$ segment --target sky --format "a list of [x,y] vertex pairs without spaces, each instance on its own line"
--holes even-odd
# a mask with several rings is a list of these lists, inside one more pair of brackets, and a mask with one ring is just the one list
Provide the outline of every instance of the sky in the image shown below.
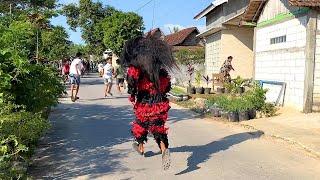
[[[135,12],[142,16],[144,21],[145,27],[145,31],[149,31],[153,28],[160,27],[165,34],[169,34],[171,29],[175,26],[181,28],[179,29],[195,26],[202,32],[205,28],[205,19],[198,20],[194,20],[193,17],[200,12],[210,4],[214,0],[152,0],[154,1],[148,0],[101,0],[99,1],[105,4],[105,5],[109,5],[126,12],[130,11]],[[70,30],[66,22],[66,18],[64,16],[60,16],[52,19],[52,25],[62,25],[67,29],[70,36],[70,40],[77,44],[82,44],[84,43],[82,39],[80,29],[76,32]],[[74,3],[78,3],[78,0],[59,0],[59,3],[63,4]],[[154,10],[154,19],[153,16],[153,8]]]

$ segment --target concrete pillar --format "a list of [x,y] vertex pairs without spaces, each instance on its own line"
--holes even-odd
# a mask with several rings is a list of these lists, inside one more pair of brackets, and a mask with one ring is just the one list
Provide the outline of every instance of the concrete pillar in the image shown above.
[[312,9],[308,12],[307,32],[306,47],[306,51],[305,74],[304,89],[303,110],[304,113],[312,113],[313,99],[314,77],[315,61],[316,42],[317,22],[317,11]]

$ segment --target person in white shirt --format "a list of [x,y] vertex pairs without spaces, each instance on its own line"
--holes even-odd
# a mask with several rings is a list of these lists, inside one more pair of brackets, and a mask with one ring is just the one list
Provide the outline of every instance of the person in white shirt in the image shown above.
[[98,70],[100,78],[101,77],[103,76],[103,67],[104,67],[102,63],[99,63],[98,66]]
[[[79,100],[78,94],[80,83],[80,78],[82,71],[84,67],[83,66],[82,61],[81,59],[82,55],[79,51],[76,55],[75,59],[72,62],[70,66],[70,74],[71,92],[71,99],[74,103],[78,98]],[[75,94],[74,92],[75,90]]]
[[107,63],[103,68],[103,75],[105,87],[105,97],[109,95],[110,96],[112,96],[111,90],[112,84],[112,78],[114,73],[114,69],[112,65],[112,58],[107,58]]

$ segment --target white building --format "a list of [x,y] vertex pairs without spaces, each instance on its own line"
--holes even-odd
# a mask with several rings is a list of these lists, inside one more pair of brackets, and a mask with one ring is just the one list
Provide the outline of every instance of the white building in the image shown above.
[[320,5],[320,1],[310,0],[269,0],[261,7],[255,6],[247,7],[252,10],[246,13],[253,13],[259,8],[263,8],[256,24],[255,33],[254,51],[255,61],[254,76],[256,80],[276,82],[284,82],[286,85],[286,89],[283,93],[279,92],[279,87],[270,85],[269,98],[276,98],[280,93],[284,101],[285,105],[292,106],[305,112],[320,111],[320,13],[319,9]]

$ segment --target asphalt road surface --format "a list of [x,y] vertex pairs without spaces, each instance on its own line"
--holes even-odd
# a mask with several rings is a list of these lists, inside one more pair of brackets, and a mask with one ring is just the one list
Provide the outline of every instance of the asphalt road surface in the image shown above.
[[87,179],[126,180],[137,179],[141,180],[180,179],[211,180],[215,179],[246,180],[270,179],[274,180],[297,179],[320,179],[320,160],[308,155],[303,151],[280,141],[265,137],[259,132],[251,131],[240,128],[229,126],[223,123],[198,118],[188,111],[174,106],[170,111],[170,120],[168,121],[170,146],[172,163],[169,171],[163,171],[161,167],[161,157],[157,146],[151,136],[146,147],[146,157],[139,156],[132,148],[133,140],[130,133],[130,123],[133,119],[132,106],[127,99],[127,95],[118,95],[114,91],[114,98],[103,98],[103,80],[93,75],[82,79],[79,102],[72,103],[69,98],[61,99],[61,104],[52,111],[50,118],[52,128],[41,142],[29,171],[35,179]]

